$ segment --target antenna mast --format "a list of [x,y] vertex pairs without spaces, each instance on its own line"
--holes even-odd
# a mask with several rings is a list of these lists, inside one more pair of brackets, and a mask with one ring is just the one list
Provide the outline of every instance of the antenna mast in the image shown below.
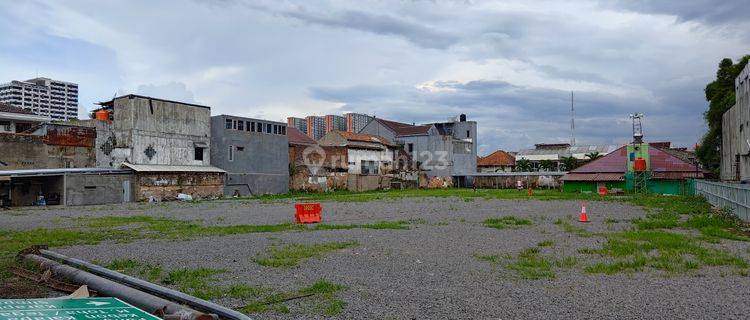
[[634,113],[636,114],[631,114],[629,115],[632,120],[633,136],[633,143],[639,144],[643,142],[642,119],[644,117],[643,113]]
[[570,143],[572,147],[576,144],[575,139],[575,125],[574,120],[575,116],[574,105],[574,95],[572,90],[571,93],[571,121],[570,126],[571,132]]

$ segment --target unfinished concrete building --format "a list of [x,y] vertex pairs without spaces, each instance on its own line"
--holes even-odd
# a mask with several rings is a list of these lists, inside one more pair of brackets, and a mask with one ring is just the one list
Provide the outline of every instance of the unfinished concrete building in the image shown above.
[[736,100],[735,105],[723,114],[722,123],[722,139],[720,172],[722,180],[729,181],[743,181],[750,180],[750,65],[749,63],[735,80],[735,94]]
[[93,112],[100,123],[92,125],[100,132],[97,136],[97,165],[115,168],[131,168],[135,173],[134,198],[138,200],[157,199],[174,199],[180,192],[202,198],[224,196],[224,170],[210,166],[210,108],[206,106],[130,94],[114,98],[110,101],[100,103],[101,108]]
[[288,193],[289,175],[287,126],[285,123],[226,115],[219,115],[211,118],[211,160],[214,165],[226,171],[226,176],[224,192],[227,196],[238,195],[243,196],[254,195]]
[[374,135],[381,136],[402,146],[409,155],[417,164],[420,170],[426,174],[428,181],[420,182],[422,186],[431,187],[464,186],[471,186],[471,175],[476,174],[477,150],[477,123],[473,121],[467,121],[465,115],[461,115],[447,122],[433,123],[421,125],[408,124],[375,118],[363,128],[361,132]]

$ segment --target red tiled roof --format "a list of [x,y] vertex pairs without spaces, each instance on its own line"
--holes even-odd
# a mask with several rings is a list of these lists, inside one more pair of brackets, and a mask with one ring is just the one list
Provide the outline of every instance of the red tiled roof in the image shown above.
[[289,126],[287,128],[287,132],[289,144],[306,145],[313,145],[317,142],[296,128]]
[[21,114],[25,114],[34,115],[34,113],[28,110],[13,106],[8,104],[2,103],[0,103],[0,112],[12,113]]
[[392,121],[376,118],[374,119],[387,128],[394,132],[396,136],[424,135],[428,134],[428,132],[432,125],[414,125]]
[[345,139],[350,141],[354,141],[374,143],[379,143],[385,145],[394,145],[390,141],[385,138],[378,136],[369,134],[361,133],[356,133],[344,131],[335,131],[339,134]]
[[[649,147],[650,166],[653,179],[680,179],[688,177],[703,177],[703,171],[694,165],[656,147]],[[573,170],[568,174],[617,173],[623,174],[626,172],[627,160],[627,148],[624,146],[598,159],[593,161]]]
[[515,166],[515,157],[502,150],[498,150],[484,157],[479,158],[477,162],[477,166]]

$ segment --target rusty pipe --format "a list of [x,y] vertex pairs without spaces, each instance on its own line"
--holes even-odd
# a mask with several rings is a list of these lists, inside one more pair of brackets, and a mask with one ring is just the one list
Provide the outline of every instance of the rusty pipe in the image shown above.
[[153,314],[163,314],[165,319],[192,320],[216,320],[217,316],[199,312],[169,301],[119,283],[95,275],[90,273],[46,258],[35,254],[27,254],[22,257],[28,260],[39,264],[42,269],[49,270],[54,274],[75,283],[88,286],[102,295],[116,297],[143,310]]

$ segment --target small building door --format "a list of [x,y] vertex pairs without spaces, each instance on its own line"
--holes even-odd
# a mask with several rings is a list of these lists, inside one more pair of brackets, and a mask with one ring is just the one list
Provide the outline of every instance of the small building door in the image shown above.
[[123,203],[127,203],[130,202],[131,196],[130,180],[126,180],[122,182],[123,194]]

